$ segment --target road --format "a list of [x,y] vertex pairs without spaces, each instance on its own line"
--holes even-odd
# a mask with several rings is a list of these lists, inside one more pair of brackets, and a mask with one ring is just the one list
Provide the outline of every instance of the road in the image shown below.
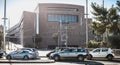
[[[113,61],[101,60],[85,60],[84,62],[80,62],[76,60],[63,60],[58,62],[50,63],[42,63],[38,62],[34,63],[33,62],[25,63],[17,63],[19,62],[15,63],[0,63],[0,65],[120,65],[120,59],[118,59]],[[45,60],[45,59],[44,58],[44,60]],[[35,60],[34,59],[34,61],[35,61]]]

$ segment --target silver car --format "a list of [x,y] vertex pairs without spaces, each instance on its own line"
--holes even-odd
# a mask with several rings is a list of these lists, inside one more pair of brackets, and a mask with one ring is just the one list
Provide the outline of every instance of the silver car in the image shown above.
[[72,58],[77,59],[80,61],[84,61],[84,60],[87,56],[89,52],[88,51],[87,49],[83,48],[67,48],[61,51],[57,52],[55,52],[50,54],[50,58],[55,60],[56,61],[63,59],[74,59]]
[[33,48],[22,48],[18,50],[28,50],[32,52],[33,52],[34,58],[35,59],[39,58],[39,54],[37,49]]
[[3,49],[1,47],[0,49],[0,58],[2,58],[4,53]]
[[28,50],[16,50],[18,51],[14,51],[8,54],[7,53],[6,59],[10,60],[13,59],[25,59],[23,60],[33,59],[34,57],[34,53]]

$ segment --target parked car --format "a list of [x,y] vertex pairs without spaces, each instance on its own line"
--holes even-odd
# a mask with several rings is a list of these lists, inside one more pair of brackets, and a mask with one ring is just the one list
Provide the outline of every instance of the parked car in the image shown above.
[[32,52],[33,52],[34,56],[35,59],[39,58],[39,54],[37,49],[33,48],[22,48],[18,50],[28,50]]
[[80,61],[85,61],[83,60],[87,57],[88,53],[88,50],[84,48],[65,48],[67,49],[63,49],[62,51],[52,53],[51,55],[50,53],[50,58],[55,60],[56,61],[63,59],[67,59],[65,58],[69,59],[67,58],[72,59],[74,58],[79,60]]
[[92,52],[91,50],[88,56],[88,59],[91,60],[93,58],[107,58],[108,60],[112,60],[113,59],[115,54],[114,54],[112,49],[110,48],[95,48],[97,49],[93,49]]
[[2,58],[4,54],[4,52],[2,48],[0,48],[0,58]]
[[53,50],[46,54],[46,57],[50,58],[50,54],[57,52],[59,52],[63,50],[64,49],[66,49],[66,47],[57,47],[57,48]]
[[16,50],[18,51],[9,52],[11,53],[7,54],[6,59],[10,60],[13,59],[25,59],[23,60],[33,59],[34,57],[34,53],[28,50]]

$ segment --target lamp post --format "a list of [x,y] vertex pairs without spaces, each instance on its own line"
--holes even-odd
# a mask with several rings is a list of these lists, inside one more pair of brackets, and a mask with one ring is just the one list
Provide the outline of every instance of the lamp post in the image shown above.
[[86,46],[88,49],[88,0],[86,0]]
[[62,20],[60,20],[59,23],[58,35],[58,47],[61,47],[61,30],[62,24]]
[[6,19],[7,21],[6,14],[6,0],[4,0],[4,18],[2,18],[4,21],[4,29],[3,33],[4,31],[3,35],[4,33],[3,38],[4,36],[3,40],[4,46],[4,51],[6,51],[6,37],[5,39],[6,35]]

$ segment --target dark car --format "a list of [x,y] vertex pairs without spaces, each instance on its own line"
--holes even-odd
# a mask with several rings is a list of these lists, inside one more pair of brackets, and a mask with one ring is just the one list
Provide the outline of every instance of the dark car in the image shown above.
[[1,47],[0,49],[0,58],[2,58],[4,53],[3,49]]

